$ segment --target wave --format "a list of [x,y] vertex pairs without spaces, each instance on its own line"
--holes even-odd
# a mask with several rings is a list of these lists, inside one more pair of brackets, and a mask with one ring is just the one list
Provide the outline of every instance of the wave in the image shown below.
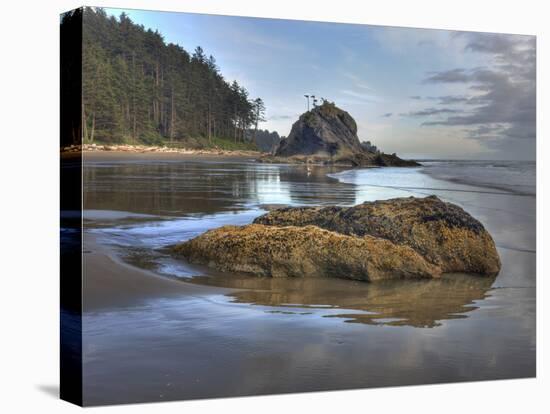
[[422,172],[429,175],[434,178],[455,183],[490,188],[503,191],[517,195],[530,196],[536,196],[536,165],[534,162],[514,161],[501,161],[497,162],[491,161],[434,161],[432,162],[425,162]]

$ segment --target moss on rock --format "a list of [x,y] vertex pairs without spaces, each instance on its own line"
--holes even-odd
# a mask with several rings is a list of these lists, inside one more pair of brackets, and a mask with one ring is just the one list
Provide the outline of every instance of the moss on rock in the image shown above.
[[423,198],[410,197],[364,203],[353,207],[292,207],[274,210],[256,219],[253,223],[275,226],[304,226],[313,225],[343,234],[360,237],[371,236],[385,239],[397,244],[409,246],[431,263],[441,267],[443,272],[461,272],[493,275],[499,272],[501,263],[493,240],[481,223],[457,205],[444,202],[435,196]]
[[385,279],[416,278],[432,278],[441,276],[441,269],[427,261],[410,247],[396,244],[388,240],[370,236],[358,237],[346,235],[312,226],[288,226],[282,227],[254,224],[245,226],[226,226],[209,231],[189,241],[174,246],[174,252],[193,263],[202,264],[224,271],[252,273],[259,276],[280,277],[334,277],[370,281]]

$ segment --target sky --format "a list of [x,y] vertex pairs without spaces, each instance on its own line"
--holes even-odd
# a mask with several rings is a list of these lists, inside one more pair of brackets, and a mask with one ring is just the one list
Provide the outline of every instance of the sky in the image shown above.
[[266,121],[259,126],[286,136],[299,115],[307,110],[306,93],[327,99],[351,114],[357,122],[359,140],[370,141],[384,152],[397,154],[406,158],[535,160],[536,113],[536,45],[534,36],[500,34],[272,19],[135,10],[106,9],[106,13],[118,16],[124,11],[134,22],[161,33],[166,42],[178,44],[191,53],[198,45],[215,58],[222,74],[227,81],[236,80],[249,91],[251,98],[262,97],[266,106]]

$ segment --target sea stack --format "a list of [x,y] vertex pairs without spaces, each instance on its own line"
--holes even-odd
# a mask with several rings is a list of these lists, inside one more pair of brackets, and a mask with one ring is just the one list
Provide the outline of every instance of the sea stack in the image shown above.
[[333,103],[326,101],[322,105],[317,106],[301,115],[293,125],[289,136],[281,141],[275,152],[275,159],[286,158],[292,161],[300,161],[357,166],[418,166],[418,163],[401,159],[394,154],[390,155],[375,151],[369,151],[360,141],[357,134],[357,124],[349,113],[339,108]]

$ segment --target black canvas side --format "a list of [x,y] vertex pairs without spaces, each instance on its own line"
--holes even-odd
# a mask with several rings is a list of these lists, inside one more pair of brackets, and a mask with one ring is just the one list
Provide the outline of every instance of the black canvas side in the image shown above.
[[60,39],[60,82],[61,90],[60,103],[60,273],[60,398],[78,405],[82,405],[82,225],[82,157],[81,146],[82,142],[81,115],[82,73],[82,9],[76,9],[61,15]]

